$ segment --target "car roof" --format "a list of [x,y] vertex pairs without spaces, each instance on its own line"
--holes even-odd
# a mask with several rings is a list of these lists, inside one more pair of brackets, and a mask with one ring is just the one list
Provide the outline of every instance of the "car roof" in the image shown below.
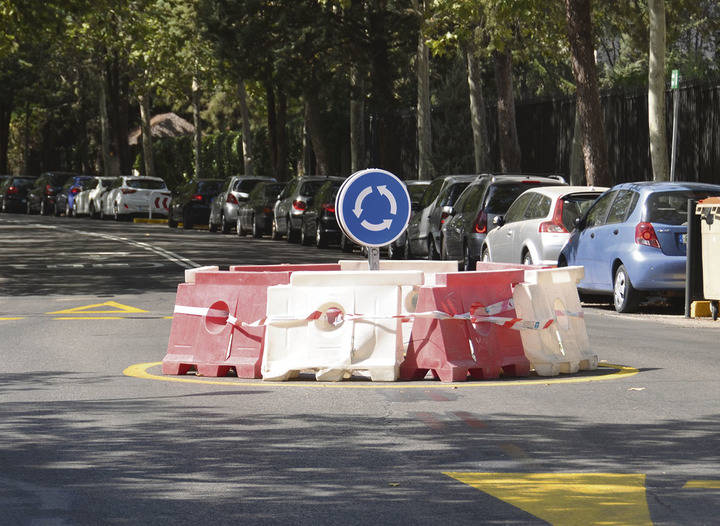
[[130,179],[139,180],[153,180],[165,182],[162,178],[158,177],[148,176],[139,176],[129,175],[125,175],[123,176],[118,176],[121,178],[126,180]]
[[570,186],[559,185],[555,186],[541,186],[529,188],[526,192],[530,192],[530,191],[543,194],[553,198],[566,195],[580,193],[578,194],[587,193],[598,193],[598,195],[608,190],[608,187],[586,186]]
[[541,176],[529,174],[499,174],[497,175],[492,175],[491,183],[503,184],[507,183],[508,184],[526,180],[551,183],[556,185],[559,183],[564,186],[568,185],[561,176]]
[[720,191],[720,185],[706,183],[683,181],[639,181],[637,182],[628,182],[618,184],[612,187],[612,190],[623,189],[631,189],[640,192],[648,192],[646,193],[661,191],[686,190],[715,190]]

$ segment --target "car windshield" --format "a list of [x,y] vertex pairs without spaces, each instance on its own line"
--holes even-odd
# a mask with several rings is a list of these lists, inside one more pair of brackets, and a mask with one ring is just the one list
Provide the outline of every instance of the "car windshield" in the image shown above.
[[408,185],[407,188],[411,198],[411,202],[418,203],[422,197],[425,191],[428,187],[428,185]]
[[31,186],[35,181],[35,179],[27,178],[15,178],[14,180],[13,178],[11,185],[15,186],[19,188],[25,188]]
[[128,187],[132,188],[141,189],[146,189],[155,190],[166,189],[166,185],[163,181],[151,179],[128,179],[126,183]]
[[595,201],[600,194],[578,194],[566,196],[563,199],[562,218],[562,223],[569,232],[575,228],[575,220],[583,217],[586,212]]
[[240,181],[236,184],[235,191],[243,192],[246,193],[250,193],[257,184],[262,181],[259,179],[246,179]]
[[681,191],[657,192],[651,194],[647,200],[645,210],[645,221],[653,223],[658,223],[672,225],[684,225],[687,221],[687,205],[688,199],[700,200],[714,194],[709,191],[701,191],[683,190]]
[[456,183],[451,186],[442,200],[440,204],[442,206],[453,206],[458,198],[463,192],[464,189],[468,186],[470,182],[460,182]]
[[316,194],[319,189],[325,182],[321,180],[319,181],[312,181],[303,183],[299,193],[304,196],[312,196]]
[[223,181],[198,181],[198,193],[203,194],[210,194],[214,195],[220,192],[222,188]]
[[545,183],[528,181],[528,182],[504,184],[495,185],[491,188],[489,197],[486,208],[486,213],[500,214],[504,214],[519,195],[533,186],[556,186]]
[[284,187],[284,184],[281,183],[277,184],[269,184],[264,187],[264,194],[266,198],[271,199],[275,199],[282,191]]
[[65,184],[71,176],[76,175],[72,173],[52,173],[49,178],[50,184],[56,186],[60,186]]

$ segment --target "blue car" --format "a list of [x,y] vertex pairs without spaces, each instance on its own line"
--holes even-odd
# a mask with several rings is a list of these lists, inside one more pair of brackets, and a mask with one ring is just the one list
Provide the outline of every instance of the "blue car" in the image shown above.
[[618,184],[600,196],[577,223],[567,243],[561,251],[558,260],[558,266],[585,266],[585,276],[578,286],[580,293],[611,295],[617,312],[630,312],[636,309],[641,300],[650,295],[681,296],[685,287],[687,216],[687,199],[702,199],[711,195],[720,195],[720,185],[685,182],[637,182]]
[[85,189],[94,179],[94,177],[87,175],[72,176],[63,186],[61,190],[57,194],[55,201],[55,215],[58,216],[64,213],[68,218],[74,214],[74,199],[77,194]]

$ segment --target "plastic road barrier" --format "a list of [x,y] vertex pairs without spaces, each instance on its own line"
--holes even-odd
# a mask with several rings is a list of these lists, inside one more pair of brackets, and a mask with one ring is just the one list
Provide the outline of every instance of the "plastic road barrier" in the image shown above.
[[233,368],[239,378],[260,378],[260,368],[265,330],[264,326],[243,326],[242,321],[251,323],[264,318],[267,306],[267,290],[269,286],[289,283],[292,272],[296,270],[339,270],[339,265],[281,265],[261,267],[247,266],[235,266],[233,271],[219,271],[217,267],[207,267],[186,271],[186,283],[179,284],[167,352],[162,364],[162,373],[167,374],[185,374],[194,368],[200,376],[225,376]]
[[[297,272],[292,274],[289,285],[269,287],[267,299],[267,318],[272,321],[267,326],[262,364],[262,375],[264,380],[287,380],[297,376],[301,371],[313,370],[318,381],[339,381],[355,373],[364,374],[374,381],[395,381],[398,377],[399,365],[403,357],[402,329],[403,303],[403,287],[421,286],[423,282],[423,273],[418,271],[364,271],[348,272]],[[283,317],[289,319],[285,324],[280,321]]]
[[710,308],[713,321],[718,318],[718,300],[720,300],[720,274],[715,270],[717,264],[720,260],[720,197],[710,197],[698,202],[695,213],[701,216],[701,242],[703,277],[703,295],[705,299],[710,300]]
[[429,370],[442,381],[464,381],[469,377],[486,379],[496,378],[503,372],[510,376],[528,376],[530,365],[525,355],[520,333],[510,326],[516,318],[512,300],[512,287],[524,279],[524,269],[503,265],[498,270],[437,274],[435,285],[420,287],[416,307],[417,313],[430,312],[444,313],[450,317],[418,317],[414,320],[410,342],[405,359],[400,369],[400,378],[405,379],[423,379]]
[[518,318],[529,320],[549,320],[553,321],[535,329],[520,329],[522,340],[526,355],[538,375],[543,376],[553,376],[559,373],[573,373],[579,370],[597,369],[598,357],[591,352],[584,319],[577,289],[577,284],[584,276],[584,267],[562,267],[548,269],[526,270],[524,280],[515,287],[513,296],[515,308]]

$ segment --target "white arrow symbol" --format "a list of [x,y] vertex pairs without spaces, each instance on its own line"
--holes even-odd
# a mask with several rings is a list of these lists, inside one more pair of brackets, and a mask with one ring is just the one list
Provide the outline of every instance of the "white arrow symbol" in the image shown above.
[[393,194],[389,191],[385,185],[377,186],[379,193],[387,198],[390,203],[390,215],[396,215],[397,211],[397,203],[395,198]]
[[380,231],[385,229],[389,230],[392,224],[392,219],[384,219],[381,223],[377,224],[371,223],[366,220],[361,221],[361,225],[366,229],[372,231]]
[[362,190],[359,194],[356,199],[355,207],[354,207],[353,211],[358,220],[362,213],[362,203],[365,197],[372,193],[372,187],[368,186]]

